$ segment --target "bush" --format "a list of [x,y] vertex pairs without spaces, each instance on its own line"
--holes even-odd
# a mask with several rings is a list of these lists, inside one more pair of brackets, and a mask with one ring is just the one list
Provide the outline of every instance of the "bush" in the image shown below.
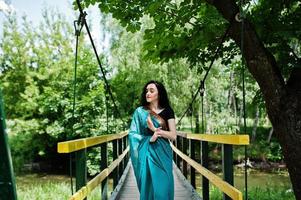
[[11,150],[11,154],[14,168],[15,172],[19,172],[23,171],[23,167],[25,163],[27,163],[32,162],[34,158],[36,153],[39,153],[39,149],[40,143],[36,142],[34,139],[34,132],[38,129],[39,125],[39,123],[35,120],[28,120],[28,121],[16,119],[14,120],[8,120],[7,123],[9,138],[9,142]]
[[[295,199],[294,194],[290,188],[284,187],[283,187],[268,186],[264,188],[258,187],[250,188],[248,191],[248,199],[251,200],[281,200],[279,199],[288,200],[293,200]],[[222,192],[218,189],[214,187],[212,187],[210,191],[210,199],[213,200],[219,200],[223,198],[223,196]],[[244,195],[244,190],[243,192],[243,197]]]

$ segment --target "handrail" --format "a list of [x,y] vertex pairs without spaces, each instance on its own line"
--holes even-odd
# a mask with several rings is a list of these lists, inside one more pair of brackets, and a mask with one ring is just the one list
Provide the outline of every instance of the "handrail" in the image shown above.
[[[108,177],[113,171],[113,184],[117,186],[118,179],[122,174],[125,166],[128,161],[129,146],[127,140],[128,131],[116,134],[102,135],[101,136],[78,139],[69,141],[59,142],[57,148],[59,153],[75,153],[76,173],[76,193],[72,195],[69,199],[72,200],[79,200],[86,199],[87,195],[100,184],[102,188],[102,198],[105,199],[107,198],[107,188],[106,186]],[[87,183],[87,166],[86,159],[87,161],[86,152],[89,147],[97,147],[100,146],[101,160],[100,164],[101,172],[95,177]],[[113,154],[113,160],[108,167],[108,149],[108,142],[112,142]]]
[[239,145],[249,145],[249,135],[244,135],[238,134],[240,135],[221,134],[197,134],[181,132],[177,132],[177,135],[188,139],[192,139],[196,140],[203,141],[218,143],[226,144]]
[[57,147],[58,149],[58,153],[69,153],[83,149],[94,146],[100,144],[118,139],[120,139],[127,135],[128,133],[127,131],[116,134],[103,135],[99,136],[80,139],[72,140],[71,141],[59,142]]
[[[202,191],[204,200],[209,200],[210,193],[209,190],[209,181],[222,190],[225,200],[229,200],[231,199],[238,200],[242,200],[242,193],[234,187],[233,164],[233,145],[249,145],[249,135],[245,135],[239,134],[240,135],[224,134],[197,134],[181,132],[177,132],[177,140],[173,143],[172,147],[174,152],[174,159],[177,165],[181,170],[183,174],[187,179],[188,175],[188,165],[190,165],[190,181],[192,186],[196,188],[196,180],[195,171],[200,172],[203,177],[202,182]],[[209,160],[209,142],[221,144],[222,150],[222,161],[223,179],[218,177],[208,170]],[[195,161],[197,153],[199,157],[201,164]],[[196,149],[199,149],[199,153],[196,152]],[[187,148],[189,144],[190,148]]]
[[73,195],[69,200],[81,200],[83,199],[94,189],[107,177],[109,176],[111,172],[115,169],[129,151],[129,145],[120,156],[110,164],[111,165],[101,171],[98,175],[91,180],[84,186]]
[[235,200],[242,200],[242,193],[234,187],[228,183],[224,181],[219,177],[217,176],[207,169],[200,164],[195,161],[184,154],[172,144],[171,145],[172,149],[183,159],[191,166],[193,167],[200,173],[205,177],[217,187],[220,189],[230,197]]

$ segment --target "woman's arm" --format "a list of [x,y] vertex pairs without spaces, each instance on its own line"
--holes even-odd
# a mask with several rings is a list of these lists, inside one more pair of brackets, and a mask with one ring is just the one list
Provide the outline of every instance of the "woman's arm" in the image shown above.
[[169,131],[162,130],[161,128],[157,128],[155,131],[153,136],[152,137],[150,141],[152,142],[156,141],[157,137],[163,137],[171,140],[172,141],[176,140],[177,134],[176,136],[176,132],[175,119],[169,119],[168,122]]

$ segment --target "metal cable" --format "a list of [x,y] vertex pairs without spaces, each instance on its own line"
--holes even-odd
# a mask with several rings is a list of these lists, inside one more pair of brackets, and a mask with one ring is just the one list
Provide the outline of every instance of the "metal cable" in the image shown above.
[[[115,101],[115,99],[112,93],[110,86],[106,77],[105,72],[100,61],[100,59],[97,52],[95,45],[90,32],[89,28],[85,19],[84,17],[83,19],[83,23],[86,29],[92,46],[96,57],[97,59],[98,64],[102,73],[105,84],[108,90],[108,92],[113,102],[116,113],[117,112],[121,119],[124,124],[126,124],[125,123],[122,118],[122,116],[119,110]],[[83,10],[80,4],[80,1],[78,0],[76,0],[80,13],[84,16],[88,15],[85,13],[87,12],[83,12]]]
[[[241,0],[240,3],[240,11],[241,29],[241,47],[242,71],[242,76],[243,102],[243,108],[244,130],[244,134],[248,133],[247,132],[246,123],[246,102],[245,97],[246,93],[245,88],[245,69],[244,50],[244,27],[245,13],[243,7],[243,0]],[[245,158],[244,163],[244,175],[245,181],[244,179],[245,185],[245,200],[248,200],[248,194],[247,167],[247,155],[248,157],[247,150],[247,145],[245,145],[244,148],[244,154]]]
[[232,21],[234,20],[231,20],[231,21],[223,36],[222,37],[221,41],[217,48],[209,66],[209,67],[206,71],[206,73],[203,78],[200,82],[200,84],[197,90],[193,96],[193,97],[189,105],[185,111],[182,115],[180,119],[177,123],[178,124],[180,124],[181,121],[186,114],[189,110],[196,98],[201,89],[204,89],[204,84],[207,77],[213,65],[214,61],[215,61],[218,54],[221,48],[223,43],[225,40],[232,25]]
[[[75,20],[74,22],[74,26],[76,38],[75,57],[74,70],[73,89],[73,96],[72,115],[72,122],[73,124],[71,129],[72,135],[74,134],[74,130],[73,126],[75,122],[75,110],[76,92],[77,74],[77,66],[78,48],[78,42],[81,30],[82,30],[81,20],[82,16],[80,15],[78,20]],[[71,187],[71,192],[73,196],[73,187],[72,168],[72,154],[70,154],[69,159],[69,168]]]

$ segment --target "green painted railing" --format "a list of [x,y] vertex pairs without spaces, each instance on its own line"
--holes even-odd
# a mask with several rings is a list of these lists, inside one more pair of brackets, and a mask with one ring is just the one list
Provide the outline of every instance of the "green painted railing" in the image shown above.
[[[115,134],[105,135],[94,137],[74,140],[63,142],[58,143],[58,153],[75,153],[75,160],[76,166],[75,170],[76,186],[76,193],[72,195],[69,199],[76,200],[86,199],[87,195],[91,193],[97,186],[101,184],[102,192],[101,199],[106,200],[108,197],[108,176],[112,173],[113,181],[113,185],[114,189],[117,186],[119,179],[122,175],[129,158],[128,151],[129,153],[129,148],[127,144],[127,132],[121,132],[123,133]],[[88,182],[87,181],[87,152],[88,148],[94,148],[96,147],[100,147],[100,152],[101,156],[100,167],[101,172],[98,175]],[[108,143],[112,142],[113,156],[113,160],[108,167]]]
[[[242,200],[242,193],[233,186],[234,182],[233,175],[233,145],[249,145],[249,135],[234,135],[226,134],[222,135],[206,134],[197,134],[185,133],[177,132],[177,140],[173,143],[172,147],[174,151],[174,160],[178,167],[186,178],[188,177],[188,165],[190,165],[190,178],[191,184],[195,189],[196,185],[195,169],[203,176],[202,183],[202,196],[204,200],[209,200],[209,181],[214,185],[220,189],[224,194],[224,200],[234,199],[235,200]],[[223,180],[208,170],[209,153],[208,142],[219,143],[222,145],[222,158]],[[196,159],[202,163],[195,162]],[[197,159],[196,154],[200,157]],[[195,151],[199,148],[199,152]]]

